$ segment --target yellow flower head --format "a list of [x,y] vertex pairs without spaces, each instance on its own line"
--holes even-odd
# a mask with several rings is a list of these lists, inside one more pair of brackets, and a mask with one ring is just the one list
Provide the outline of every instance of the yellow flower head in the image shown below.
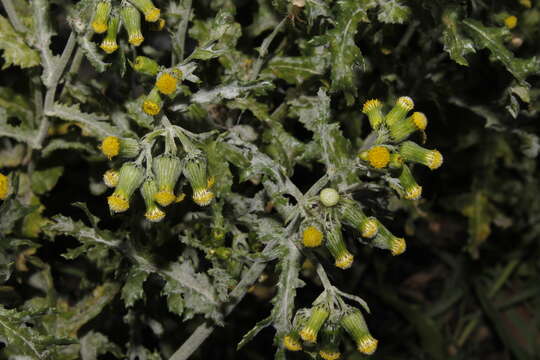
[[299,333],[301,338],[305,341],[308,342],[312,343],[316,343],[317,339],[317,334],[314,329],[308,327],[304,327]]
[[372,99],[367,101],[366,101],[363,106],[362,112],[365,114],[366,114],[377,108],[381,108],[382,107],[382,103],[377,99]]
[[425,130],[427,126],[427,118],[424,113],[418,112],[414,112],[412,115],[412,121],[416,127],[420,130]]
[[397,99],[396,105],[397,105],[408,111],[412,110],[414,107],[414,102],[411,97],[403,96]]
[[323,359],[328,360],[337,360],[341,357],[341,353],[340,352],[332,351],[321,350],[320,349],[319,354]]
[[290,351],[298,351],[302,350],[302,346],[300,342],[292,336],[290,335],[288,335],[284,337],[283,342],[285,348]]
[[107,187],[112,188],[116,187],[118,183],[119,177],[119,173],[118,171],[113,169],[109,169],[104,173],[103,177],[103,181]]
[[204,189],[199,189],[195,190],[193,195],[192,198],[197,205],[201,206],[205,206],[209,205],[214,197],[214,193],[208,189],[206,188]]
[[304,229],[302,239],[303,245],[307,247],[316,247],[321,245],[323,240],[323,233],[315,226],[309,226]]
[[398,237],[394,238],[391,244],[391,248],[390,249],[393,256],[396,256],[401,254],[405,252],[406,248],[406,243],[404,239],[402,238],[396,238]]
[[378,341],[369,334],[366,334],[366,335],[360,338],[357,343],[357,350],[362,353],[366,355],[370,355],[374,353],[377,349]]
[[141,32],[139,31],[140,32],[136,32],[129,35],[128,41],[135,46],[139,46],[144,40],[144,38]]
[[354,260],[354,256],[348,252],[347,252],[342,255],[342,256],[335,260],[335,266],[341,269],[346,269],[350,268]]
[[377,234],[378,230],[377,220],[373,218],[368,218],[362,225],[361,230],[360,228],[362,237],[367,238],[371,238],[375,236]]
[[176,90],[178,81],[176,77],[169,73],[165,72],[158,76],[155,85],[159,90],[160,92],[164,94],[169,95],[175,92]]
[[127,199],[119,194],[115,193],[108,197],[108,204],[111,211],[118,213],[127,211],[129,208],[129,203]]
[[433,150],[429,153],[427,158],[428,162],[428,167],[432,170],[439,168],[442,165],[443,161],[443,157],[441,153],[437,150]]
[[3,200],[7,198],[9,191],[9,178],[6,176],[0,173],[0,200]]
[[97,21],[93,21],[92,24],[93,31],[99,34],[103,33],[108,29],[108,25],[106,23]]
[[517,17],[512,15],[513,16],[509,16],[504,19],[505,26],[509,29],[513,29],[517,26],[518,22],[518,21]]
[[369,162],[372,167],[380,169],[386,167],[390,160],[390,152],[386,147],[382,146],[373,146],[368,152],[367,157]]
[[120,153],[120,141],[118,137],[113,136],[109,136],[104,139],[103,140],[101,145],[100,148],[103,154],[108,157],[109,160],[116,156]]
[[157,192],[154,197],[155,201],[162,206],[167,206],[174,202],[176,200],[176,196],[175,195],[172,191],[168,190],[164,190]]
[[416,200],[420,198],[422,193],[422,187],[416,184],[407,189],[406,189],[405,193],[404,198],[408,200]]
[[148,100],[148,99],[143,102],[143,111],[147,114],[153,116],[157,115],[160,112],[161,108],[159,104],[151,100]]
[[149,22],[154,22],[160,19],[160,9],[155,7],[154,7],[149,10],[145,12],[145,20]]
[[100,45],[100,48],[106,52],[108,54],[110,54],[114,52],[118,49],[118,45],[116,41],[117,40],[105,39],[104,39]]
[[147,211],[146,210],[145,216],[149,221],[154,222],[158,222],[162,220],[165,216],[165,212],[164,212],[156,206],[154,207],[153,207]]

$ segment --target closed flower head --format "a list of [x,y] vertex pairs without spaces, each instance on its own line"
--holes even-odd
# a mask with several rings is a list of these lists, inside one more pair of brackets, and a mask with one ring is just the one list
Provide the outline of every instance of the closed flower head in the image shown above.
[[358,203],[351,199],[345,199],[342,203],[339,208],[342,219],[344,223],[358,229],[361,233],[363,237],[370,238],[376,235],[377,231],[377,224],[375,218],[367,217],[363,211]]
[[424,131],[427,126],[427,117],[423,113],[419,112],[414,112],[412,115],[402,120],[395,123],[389,127],[391,137],[395,142],[399,142],[406,139],[408,137],[413,133],[417,131]]
[[159,94],[159,90],[158,89],[154,87],[149,94],[148,94],[143,102],[142,108],[145,113],[149,115],[154,116],[158,114],[161,110],[161,107],[163,102]]
[[286,349],[290,351],[298,351],[302,350],[302,345],[297,332],[294,331],[284,337],[283,340],[283,344]]
[[336,205],[339,201],[340,197],[339,193],[334,189],[332,188],[324,188],[320,193],[319,197],[322,204],[327,207],[331,207]]
[[153,171],[156,177],[156,191],[153,197],[161,206],[168,206],[176,200],[176,196],[174,193],[174,189],[179,178],[182,172],[182,163],[180,159],[173,155],[166,154],[155,158],[152,165],[153,167]]
[[119,175],[118,183],[114,192],[111,196],[108,197],[108,204],[112,212],[125,212],[129,207],[129,201],[134,191],[140,187],[144,179],[144,170],[138,165],[132,162],[128,162],[123,164],[120,170]]
[[443,157],[441,153],[437,150],[430,150],[423,147],[411,141],[405,141],[400,145],[399,149],[399,153],[401,154],[405,161],[409,161],[419,163],[429,167],[432,170],[436,169],[442,165],[443,161]]
[[102,33],[107,31],[108,25],[108,18],[112,8],[110,0],[100,0],[97,4],[95,11],[94,16],[92,23],[92,27],[95,33]]
[[128,33],[128,42],[138,47],[144,40],[141,30],[141,23],[140,14],[138,10],[132,5],[127,1],[122,3],[122,6],[120,11],[122,22]]
[[367,159],[370,165],[375,168],[379,169],[383,168],[387,166],[390,160],[390,153],[388,149],[384,146],[378,145],[370,148],[367,154]]
[[326,321],[320,332],[321,334],[321,339],[319,351],[319,355],[326,360],[336,360],[340,358],[341,354],[339,348],[342,338],[341,332],[342,334],[341,328],[339,324],[332,321]]
[[378,99],[373,99],[365,102],[363,106],[362,112],[367,115],[371,126],[373,129],[377,129],[384,121],[384,116],[382,112],[382,104]]
[[407,113],[414,108],[414,104],[413,100],[409,97],[404,96],[397,99],[395,106],[391,110],[385,117],[385,121],[388,126],[391,127],[398,122],[402,120],[406,117]]
[[158,63],[154,60],[150,58],[143,56],[137,56],[132,66],[137,72],[142,73],[148,75],[154,76],[158,73],[159,69],[159,67]]
[[322,232],[318,226],[319,225],[311,225],[306,227],[305,227],[302,233],[302,242],[305,247],[317,247],[321,245],[324,237]]
[[193,191],[193,199],[199,206],[208,206],[214,197],[214,193],[210,191],[208,186],[207,167],[206,158],[200,153],[193,153],[188,156],[184,170],[184,174],[190,183]]
[[146,178],[142,185],[140,189],[141,194],[145,202],[146,208],[145,216],[149,221],[154,222],[159,222],[165,217],[165,213],[157,206],[156,202],[155,197],[158,192],[158,186],[155,178],[150,176]]
[[118,184],[119,177],[119,173],[118,171],[113,169],[109,169],[104,173],[103,177],[103,181],[106,186],[110,188],[115,188]]
[[349,308],[340,321],[341,324],[346,331],[356,343],[358,351],[366,355],[370,355],[374,353],[377,347],[378,341],[371,336],[362,314],[358,309]]
[[151,0],[130,0],[130,2],[142,12],[145,16],[145,20],[149,22],[153,22],[157,21],[160,17],[160,9],[156,8],[152,2]]
[[512,15],[505,18],[504,21],[505,26],[509,29],[513,29],[517,26],[518,22],[518,20],[516,16],[515,16]]
[[117,35],[119,27],[120,19],[118,14],[114,13],[109,20],[108,25],[107,35],[106,36],[101,43],[100,48],[108,54],[112,53],[118,49],[117,39]]
[[404,199],[411,200],[416,200],[420,198],[422,193],[422,187],[418,185],[413,175],[408,166],[404,165],[402,169],[401,173],[399,177],[400,184],[402,188],[402,195]]
[[327,239],[325,243],[327,248],[333,257],[335,261],[335,266],[342,269],[347,269],[352,265],[354,258],[352,254],[348,250],[344,241],[341,230],[341,227],[339,223],[335,223],[330,226],[327,232]]
[[393,256],[399,255],[406,251],[406,243],[403,238],[399,238],[392,234],[382,223],[378,222],[378,232],[377,236],[373,239],[372,244],[375,247],[387,250],[390,250]]
[[9,193],[10,184],[9,179],[9,178],[1,173],[0,174],[0,200],[2,200],[6,199]]
[[306,323],[303,327],[299,332],[300,336],[304,341],[312,343],[316,343],[317,341],[318,332],[328,317],[329,313],[328,309],[323,305],[317,305],[311,309],[311,314]]

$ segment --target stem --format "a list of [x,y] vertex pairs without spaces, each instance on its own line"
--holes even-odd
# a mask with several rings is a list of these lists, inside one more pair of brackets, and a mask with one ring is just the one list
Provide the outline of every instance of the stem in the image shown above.
[[[191,14],[192,0],[185,0],[186,4],[186,10],[185,15],[180,24],[177,32],[175,36],[178,42],[178,51],[177,49],[178,62],[180,62],[184,59],[185,49],[186,34],[190,16]],[[174,58],[175,53],[173,51],[172,58],[172,66],[174,66],[176,62]]]
[[13,5],[12,0],[1,0],[4,8],[6,12],[11,23],[16,31],[23,33],[27,31],[26,27],[24,25],[20,20],[17,14]]
[[266,56],[268,52],[269,47],[276,36],[282,29],[287,21],[288,17],[285,17],[276,27],[270,35],[264,39],[259,50],[259,56],[254,66],[253,70],[251,74],[250,79],[252,81],[256,80],[260,72]]

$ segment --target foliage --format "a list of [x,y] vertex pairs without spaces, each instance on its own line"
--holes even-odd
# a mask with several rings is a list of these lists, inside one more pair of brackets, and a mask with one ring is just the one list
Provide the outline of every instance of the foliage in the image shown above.
[[540,5],[531,1],[351,0],[172,0],[57,0],[1,0],[0,32],[0,359],[110,359],[265,358],[393,358],[422,359],[501,358],[532,359],[540,353],[538,320],[540,207],[537,162],[540,146],[538,131]]

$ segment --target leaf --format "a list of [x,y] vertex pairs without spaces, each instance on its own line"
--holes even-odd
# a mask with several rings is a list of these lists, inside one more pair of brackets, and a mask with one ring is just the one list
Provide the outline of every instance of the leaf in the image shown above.
[[442,41],[444,45],[444,50],[451,56],[449,57],[459,64],[465,66],[469,66],[469,64],[465,57],[468,53],[475,53],[475,49],[472,40],[463,36],[460,30],[461,22],[459,21],[457,11],[452,8],[447,8],[442,17],[442,23],[444,24],[445,28],[442,35]]
[[34,119],[33,111],[31,105],[28,101],[27,98],[20,94],[15,93],[11,88],[4,87],[0,87],[0,108],[4,108],[8,117],[14,117],[19,119],[22,123],[27,124],[31,124]]
[[144,95],[134,100],[129,101],[124,104],[125,107],[130,119],[132,120],[138,125],[146,129],[153,129],[154,118],[142,111],[141,112],[143,102],[144,102],[145,97]]
[[217,198],[221,198],[223,196],[227,196],[231,191],[231,187],[233,183],[233,176],[230,170],[229,165],[225,158],[223,151],[221,151],[222,143],[220,140],[215,140],[205,145],[203,149],[207,155],[208,165],[208,174],[214,177],[215,181],[213,188]]
[[117,358],[123,357],[123,354],[119,346],[110,341],[106,336],[98,332],[91,330],[83,336],[80,340],[80,354],[82,360],[98,360],[98,355],[103,355],[107,353],[111,353]]
[[0,136],[4,136],[12,138],[20,142],[26,143],[33,147],[35,146],[35,140],[37,132],[29,126],[26,122],[22,122],[19,126],[13,126],[8,123],[8,113],[4,108],[0,107]]
[[40,61],[39,54],[25,43],[23,36],[15,31],[7,19],[0,15],[0,49],[3,50],[3,57],[5,62],[2,69],[5,69],[12,65],[16,65],[25,68],[33,67],[39,65]]
[[144,299],[144,294],[143,285],[149,275],[147,271],[142,270],[138,268],[131,268],[127,276],[127,279],[122,288],[121,297],[126,307],[131,307],[139,300]]
[[41,171],[34,171],[31,176],[32,187],[32,191],[37,194],[40,195],[52,190],[64,172],[64,168],[61,166],[54,167]]
[[89,153],[89,154],[93,155],[97,155],[96,147],[89,144],[78,141],[69,141],[62,138],[57,138],[59,139],[54,139],[48,142],[48,144],[41,151],[41,155],[46,158],[56,151],[61,150],[71,150]]
[[371,6],[367,1],[349,0],[345,0],[337,3],[337,12],[336,27],[328,32],[328,36],[331,54],[331,78],[332,82],[331,89],[333,92],[344,91],[348,105],[352,104],[357,93],[357,88],[355,82],[355,68],[365,66],[364,59],[360,50],[354,40],[357,30],[360,21],[367,21],[367,9]]
[[197,103],[218,103],[225,99],[229,100],[234,99],[240,96],[244,96],[249,93],[258,94],[264,93],[274,88],[273,84],[269,81],[262,81],[251,84],[241,85],[236,82],[219,86],[211,90],[200,90],[191,97],[191,101]]
[[98,50],[94,42],[90,41],[89,37],[83,36],[79,36],[78,41],[81,50],[82,50],[86,57],[95,69],[100,73],[105,71],[112,64],[103,62],[103,53]]
[[41,58],[41,62],[43,67],[42,80],[45,86],[52,86],[54,74],[57,65],[60,59],[58,56],[53,56],[50,48],[51,42],[51,37],[55,34],[52,29],[50,23],[51,17],[49,11],[50,2],[47,0],[33,0],[31,4],[33,16],[34,29],[33,33],[34,37],[34,41],[33,46],[40,50]]
[[248,343],[253,340],[253,338],[257,336],[259,332],[271,325],[273,321],[273,317],[272,316],[268,316],[268,317],[261,320],[255,324],[253,328],[246,333],[242,338],[242,340],[238,343],[237,348],[238,351]]
[[284,80],[291,84],[300,84],[312,77],[323,75],[326,67],[326,62],[320,57],[313,56],[299,57],[276,56],[271,59],[265,68],[261,75],[266,76],[272,75],[276,77]]
[[269,0],[257,0],[258,6],[257,12],[254,15],[252,24],[247,27],[247,32],[251,37],[255,37],[266,31],[271,30],[277,26],[279,22],[278,18],[273,11],[273,10],[269,3]]
[[33,212],[38,206],[26,206],[22,204],[19,200],[13,197],[10,197],[3,202],[0,206],[0,234],[4,235],[10,233],[13,229],[16,223],[27,215]]
[[460,200],[461,204],[461,213],[468,218],[468,229],[469,239],[468,250],[474,257],[478,257],[478,250],[481,244],[488,238],[491,233],[491,224],[496,214],[495,208],[491,203],[488,197],[482,191],[477,191],[471,194],[463,195]]
[[402,5],[399,0],[378,0],[379,7],[378,16],[378,20],[383,23],[392,24],[401,24],[405,23],[408,19],[411,13],[411,9],[407,6]]
[[48,111],[45,115],[50,116],[55,116],[67,121],[77,121],[85,125],[93,132],[98,135],[103,137],[108,136],[121,136],[122,132],[115,127],[111,126],[108,122],[104,121],[107,117],[103,115],[99,115],[92,113],[85,113],[81,112],[78,105],[68,105],[57,103],[55,103],[53,109]]
[[190,59],[208,60],[214,58],[218,57],[224,54],[226,50],[215,49],[216,45],[217,44],[214,43],[201,47],[196,48],[190,56]]
[[462,22],[465,29],[473,39],[477,49],[486,48],[490,50],[492,58],[501,62],[512,75],[522,84],[526,83],[526,79],[529,75],[538,74],[540,71],[540,61],[536,56],[528,59],[522,59],[514,57],[513,53],[506,48],[504,44],[504,38],[509,31],[505,28],[487,27],[482,25],[479,21],[471,19],[467,19]]

